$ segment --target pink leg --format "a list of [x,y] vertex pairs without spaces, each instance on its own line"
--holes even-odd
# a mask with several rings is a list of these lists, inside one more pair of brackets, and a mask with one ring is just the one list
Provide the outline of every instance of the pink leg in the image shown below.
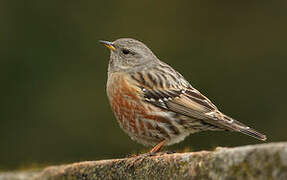
[[162,149],[166,142],[166,140],[164,140],[152,148],[149,152],[149,153],[154,154],[152,153],[157,153],[158,152]]

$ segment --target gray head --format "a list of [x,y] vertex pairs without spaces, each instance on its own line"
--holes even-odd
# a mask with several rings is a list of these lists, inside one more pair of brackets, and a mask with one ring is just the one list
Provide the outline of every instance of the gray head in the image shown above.
[[105,41],[99,41],[111,50],[111,54],[109,64],[109,72],[122,71],[130,71],[135,70],[142,67],[147,67],[147,65],[152,64],[158,61],[156,57],[153,53],[146,45],[141,42],[134,39],[128,38],[121,38],[113,42]]

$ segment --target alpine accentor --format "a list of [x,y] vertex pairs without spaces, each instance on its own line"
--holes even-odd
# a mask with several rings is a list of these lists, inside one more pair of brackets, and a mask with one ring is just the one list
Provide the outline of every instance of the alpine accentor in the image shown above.
[[146,45],[136,40],[128,38],[122,38],[113,42],[99,41],[110,49],[111,53],[108,70],[107,93],[111,106],[118,121],[122,129],[134,140],[142,144],[155,146],[150,152],[153,153],[157,152],[165,145],[170,145],[181,141],[190,134],[208,130],[216,131],[221,130],[240,132],[261,140],[266,140],[266,136],[222,113],[218,109],[212,102],[189,84],[184,77],[170,66],[158,59]]

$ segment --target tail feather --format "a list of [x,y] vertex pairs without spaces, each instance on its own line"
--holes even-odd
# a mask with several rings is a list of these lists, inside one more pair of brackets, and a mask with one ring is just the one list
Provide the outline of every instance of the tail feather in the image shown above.
[[239,132],[244,134],[255,138],[264,141],[268,140],[267,139],[266,135],[263,134],[253,129],[238,121],[230,117],[229,117],[218,111],[212,113],[212,119],[214,120],[209,121],[209,123],[227,130],[232,131]]
[[255,130],[250,128],[248,129],[244,128],[246,129],[240,129],[239,132],[240,132],[247,135],[263,141],[266,141],[267,139],[266,135],[260,133]]
[[224,116],[224,120],[227,121],[227,122],[231,128],[231,130],[243,133],[244,134],[255,138],[263,141],[266,141],[267,139],[266,135],[263,134],[259,132],[254,129],[253,129],[238,121],[225,115]]

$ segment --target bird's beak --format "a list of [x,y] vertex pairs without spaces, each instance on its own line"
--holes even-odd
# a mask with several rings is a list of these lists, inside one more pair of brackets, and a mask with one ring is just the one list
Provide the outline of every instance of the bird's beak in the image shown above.
[[99,42],[107,47],[111,50],[116,50],[116,49],[112,42],[101,40],[99,40]]

